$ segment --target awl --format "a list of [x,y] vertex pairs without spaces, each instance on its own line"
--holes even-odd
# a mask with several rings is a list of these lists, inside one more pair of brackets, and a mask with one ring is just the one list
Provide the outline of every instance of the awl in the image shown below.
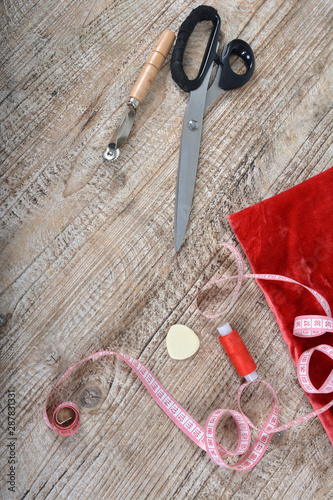
[[163,64],[172,46],[175,39],[175,34],[167,28],[162,34],[142,70],[139,77],[132,90],[127,105],[127,109],[122,118],[118,127],[115,131],[108,146],[103,155],[104,160],[109,161],[113,161],[117,159],[119,155],[119,148],[127,139],[133,126],[136,110],[146,96],[152,84]]

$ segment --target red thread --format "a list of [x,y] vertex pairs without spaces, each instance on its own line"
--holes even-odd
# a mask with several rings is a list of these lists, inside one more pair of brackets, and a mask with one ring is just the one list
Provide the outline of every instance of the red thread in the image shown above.
[[255,371],[257,367],[255,363],[246,346],[240,336],[237,330],[233,329],[231,333],[225,336],[220,336],[219,339],[225,350],[228,356],[236,369],[238,374],[243,377]]

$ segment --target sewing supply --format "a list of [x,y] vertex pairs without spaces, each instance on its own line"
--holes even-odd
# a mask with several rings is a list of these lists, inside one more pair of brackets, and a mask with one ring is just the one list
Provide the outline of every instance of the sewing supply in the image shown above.
[[258,378],[256,371],[257,367],[252,357],[246,347],[238,332],[230,327],[229,323],[225,323],[217,328],[220,335],[219,340],[223,346],[229,358],[236,369],[238,374],[242,377],[244,377],[247,382],[252,382]]
[[198,337],[193,330],[186,326],[177,324],[172,326],[169,331],[166,338],[166,342],[168,353],[172,359],[180,360],[184,360],[192,356],[196,353],[199,348],[200,342]]
[[[68,436],[73,434],[79,429],[80,419],[78,407],[74,403],[67,401],[55,408],[51,422],[48,415],[48,404],[49,398],[66,377],[70,375],[77,366],[84,362],[106,356],[115,355],[124,360],[134,371],[140,379],[154,400],[172,421],[195,443],[201,448],[206,451],[217,465],[240,471],[250,470],[261,460],[273,434],[310,419],[324,412],[333,405],[333,401],[321,408],[293,421],[278,427],[279,405],[275,391],[270,385],[263,381],[257,381],[269,387],[274,399],[271,411],[262,429],[258,429],[242,412],[240,405],[241,394],[250,382],[243,383],[238,390],[238,401],[239,411],[219,409],[211,413],[204,429],[179,405],[148,368],[139,361],[130,356],[110,351],[101,351],[88,356],[66,371],[47,398],[43,415],[46,425],[61,436]],[[216,428],[219,420],[224,413],[229,413],[234,420],[238,429],[238,442],[234,453],[228,450],[216,442],[215,437]],[[245,455],[237,464],[231,465],[225,462],[224,457],[245,454]],[[259,434],[250,448],[250,431],[249,427],[258,430]],[[60,417],[62,409],[66,409],[66,414],[72,417],[68,420],[62,421]],[[333,350],[327,353],[333,360]],[[309,359],[304,360],[308,368]],[[301,378],[308,378],[308,373]]]
[[[263,200],[228,216],[231,227],[246,256],[253,273],[269,272],[292,277],[313,289],[320,291],[332,308],[333,302],[333,226],[332,222],[333,204],[333,167],[327,169],[318,174],[314,175],[318,169],[303,170],[305,159],[299,165],[300,177],[295,176],[290,188],[281,192],[276,182],[273,189],[266,193]],[[305,314],[321,315],[321,306],[307,290],[298,286],[258,279],[258,284],[270,308],[273,312],[288,353],[296,365],[301,353],[321,341],[333,347],[333,336],[328,333],[321,338],[311,340],[293,335],[293,322],[295,317]],[[320,387],[325,374],[330,372],[332,367],[330,359],[316,351],[312,363],[312,380],[315,387]],[[333,410],[322,414],[319,418],[333,447]],[[330,395],[307,393],[307,397],[314,409],[326,404],[330,399]],[[309,330],[316,330],[315,323],[322,323],[318,317]],[[280,193],[268,198],[269,192]],[[325,324],[330,319],[325,318]]]
[[[190,93],[189,103],[184,118],[177,178],[174,225],[175,251],[180,249],[185,233],[190,213],[195,184],[204,114],[207,108],[211,103],[222,91],[236,89],[246,84],[250,79],[253,73],[255,64],[254,57],[251,47],[244,41],[236,39],[223,48],[221,58],[217,53],[220,29],[220,17],[214,8],[207,6],[199,6],[191,12],[180,28],[171,59],[171,69],[172,77],[182,90]],[[185,73],[183,66],[183,59],[186,45],[196,25],[202,21],[212,21],[213,27],[201,65],[198,76],[194,79],[190,80]],[[241,58],[245,64],[247,71],[243,74],[237,74],[231,68],[230,59],[233,55]],[[212,85],[208,88],[210,77],[213,69],[214,63],[218,63],[218,70]]]
[[69,402],[65,402],[59,405],[53,415],[53,420],[52,418],[54,428],[59,435],[70,435],[75,433],[78,429],[80,425],[80,416],[78,407],[73,403]]
[[[240,471],[246,471],[252,469],[263,457],[273,433],[279,432],[308,420],[323,413],[333,406],[333,399],[321,408],[278,427],[279,405],[275,391],[267,382],[255,379],[255,369],[251,372],[252,382],[246,382],[238,388],[237,398],[239,411],[222,409],[215,410],[208,417],[205,428],[201,427],[177,402],[166,390],[149,369],[139,361],[130,356],[110,351],[100,351],[89,356],[78,362],[63,375],[46,400],[44,411],[44,422],[60,436],[69,436],[78,430],[80,425],[80,417],[78,408],[76,404],[68,401],[57,406],[52,413],[52,424],[48,414],[48,402],[50,397],[66,377],[70,375],[77,366],[84,362],[106,356],[115,355],[124,360],[134,371],[143,383],[154,400],[172,421],[194,442],[201,448],[207,452],[211,458],[217,465]],[[238,276],[225,277],[219,280],[207,283],[206,288],[212,284],[230,279],[237,278],[236,294],[232,297],[234,301],[244,278],[257,278],[271,280],[279,280],[304,286],[318,301],[324,310],[327,316],[303,316],[295,318],[294,329],[294,335],[306,337],[317,336],[326,332],[333,332],[333,321],[329,305],[323,296],[314,290],[286,277],[277,275],[244,275],[244,263],[238,250],[228,243],[222,244],[231,251],[237,260]],[[268,417],[262,428],[258,429],[242,412],[240,402],[242,393],[248,385],[260,383],[265,385],[270,391],[273,397],[273,404]],[[323,344],[306,351],[300,356],[297,367],[297,375],[301,386],[306,391],[324,394],[333,392],[333,370],[319,389],[312,384],[309,373],[309,365],[312,355],[316,350],[322,352],[329,359],[333,360],[333,347]],[[235,421],[238,431],[238,441],[235,451],[231,451],[217,443],[215,437],[217,424],[224,413],[229,413]],[[224,460],[228,456],[232,456],[246,454],[237,464],[231,465]],[[227,338],[232,333],[231,328],[224,324],[220,328],[221,337]],[[251,447],[250,427],[260,432]],[[256,366],[242,355],[241,358],[249,371]],[[223,313],[219,313],[215,315],[204,315],[208,317],[217,317]],[[235,359],[234,352],[230,358]]]
[[163,64],[172,46],[175,39],[175,35],[172,31],[167,29],[163,32],[154,49],[143,68],[138,79],[135,84],[131,92],[127,105],[128,108],[124,114],[117,129],[114,133],[108,146],[103,156],[104,160],[109,161],[113,161],[117,159],[119,155],[119,148],[127,139],[131,131],[134,121],[136,110],[146,96],[151,86]]

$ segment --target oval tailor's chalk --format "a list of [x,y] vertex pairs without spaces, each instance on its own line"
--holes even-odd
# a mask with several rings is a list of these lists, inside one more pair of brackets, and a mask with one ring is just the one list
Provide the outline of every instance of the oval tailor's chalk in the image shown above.
[[196,353],[199,347],[200,343],[198,336],[193,332],[190,328],[183,325],[178,324],[172,326],[169,331],[166,338],[167,349],[169,354],[172,359],[181,360],[187,359]]

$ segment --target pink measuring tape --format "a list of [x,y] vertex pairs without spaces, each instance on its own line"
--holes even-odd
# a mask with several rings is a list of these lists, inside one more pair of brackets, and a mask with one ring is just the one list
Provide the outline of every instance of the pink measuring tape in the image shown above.
[[[121,358],[130,366],[140,379],[154,400],[174,423],[193,441],[201,448],[207,452],[211,458],[217,465],[240,471],[245,471],[254,467],[261,459],[274,433],[281,431],[310,419],[328,410],[333,404],[333,400],[321,408],[291,422],[278,427],[279,407],[277,396],[274,390],[267,382],[259,380],[243,383],[238,390],[237,397],[239,411],[227,409],[218,409],[211,413],[207,420],[205,428],[201,427],[177,402],[161,384],[152,372],[139,361],[130,356],[110,351],[100,351],[86,357],[67,370],[47,398],[44,411],[44,419],[46,424],[59,435],[68,436],[75,433],[80,425],[79,408],[73,402],[64,402],[55,408],[51,422],[48,415],[47,407],[50,396],[62,382],[79,364],[105,356],[115,355]],[[318,292],[284,276],[263,274],[244,274],[244,262],[238,250],[228,243],[222,244],[231,251],[236,259],[238,270],[238,276],[226,277],[208,283],[203,287],[202,291],[213,284],[237,278],[237,284],[230,303],[226,311],[212,315],[203,314],[208,318],[215,318],[225,313],[235,301],[244,278],[255,278],[282,281],[293,283],[303,286],[319,301],[327,316],[300,316],[295,319],[294,328],[294,335],[306,337],[314,337],[327,332],[333,332],[333,320],[328,302]],[[273,396],[273,404],[269,415],[263,427],[259,429],[245,416],[241,409],[240,401],[242,392],[251,383],[261,383],[268,387]],[[333,348],[328,345],[320,345],[302,353],[298,361],[297,370],[298,379],[305,392],[312,393],[333,393],[333,370],[319,389],[314,388],[309,376],[309,365],[312,354],[316,350],[320,351],[333,360]],[[238,430],[238,442],[234,451],[230,451],[216,442],[215,435],[217,426],[220,419],[225,412],[231,415],[235,422]],[[226,456],[244,455],[236,465],[229,465],[225,460]],[[260,432],[250,447],[251,437],[250,427]]]

